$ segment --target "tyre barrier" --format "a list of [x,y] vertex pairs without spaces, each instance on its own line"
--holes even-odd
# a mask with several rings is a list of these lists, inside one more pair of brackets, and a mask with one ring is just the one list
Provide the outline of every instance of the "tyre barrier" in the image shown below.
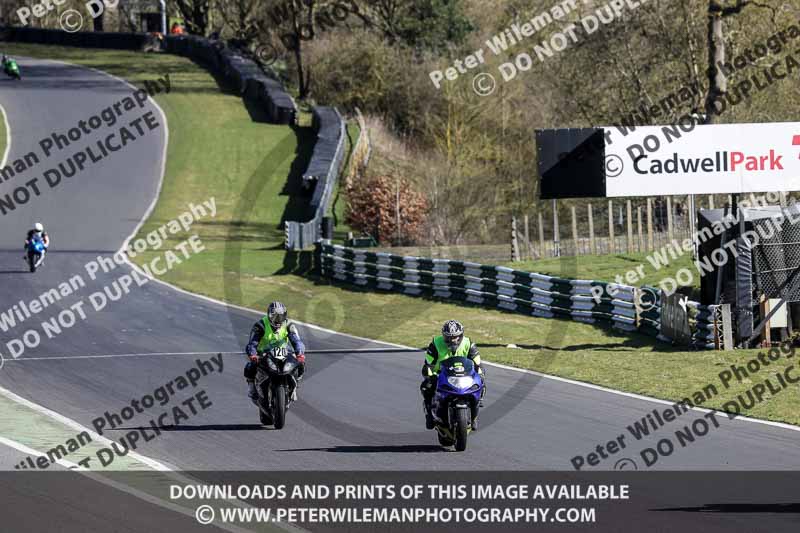
[[169,36],[164,39],[167,52],[187,57],[200,63],[219,75],[247,100],[263,106],[269,121],[276,124],[295,124],[297,120],[297,107],[295,101],[284,89],[280,82],[267,76],[255,61],[245,57],[235,50],[225,47],[221,41],[213,41],[202,37],[189,35]]
[[94,48],[104,48],[134,50],[141,49],[147,41],[148,34],[142,33],[94,32],[76,32],[72,33],[61,30],[6,26],[1,30],[3,40],[26,43]]
[[[562,318],[592,324],[604,324],[622,332],[639,332],[665,342],[672,340],[661,333],[661,310],[660,295],[656,293],[655,301],[649,301],[646,310],[641,307],[641,292],[652,288],[639,288],[600,281],[570,279],[469,262],[395,255],[383,252],[371,252],[323,243],[318,246],[318,262],[321,276],[332,280],[370,289],[472,304],[544,318]],[[706,306],[690,301],[687,306],[694,348],[714,349],[718,334],[718,306]]]

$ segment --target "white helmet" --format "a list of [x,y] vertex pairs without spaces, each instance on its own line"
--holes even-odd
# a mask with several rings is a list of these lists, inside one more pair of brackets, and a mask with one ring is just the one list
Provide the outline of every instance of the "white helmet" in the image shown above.
[[34,225],[34,227],[35,231],[39,232],[43,232],[44,231],[44,227],[40,222],[36,222]]

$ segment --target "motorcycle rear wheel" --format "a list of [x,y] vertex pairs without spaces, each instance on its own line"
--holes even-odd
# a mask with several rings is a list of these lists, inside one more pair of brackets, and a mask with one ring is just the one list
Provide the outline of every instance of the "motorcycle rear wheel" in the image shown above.
[[274,388],[273,393],[273,409],[274,425],[275,429],[281,429],[285,426],[286,404],[286,391],[285,387],[281,385]]
[[460,452],[465,450],[467,446],[467,438],[471,415],[470,410],[466,408],[461,408],[455,410],[455,422],[454,426],[455,440],[455,449]]

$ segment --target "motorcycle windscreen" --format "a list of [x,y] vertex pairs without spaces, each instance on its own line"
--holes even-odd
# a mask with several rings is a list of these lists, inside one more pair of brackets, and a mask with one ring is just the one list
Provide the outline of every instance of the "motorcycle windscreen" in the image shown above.
[[440,365],[440,371],[450,376],[460,376],[471,375],[474,371],[474,364],[469,358],[463,357],[454,357],[444,360]]

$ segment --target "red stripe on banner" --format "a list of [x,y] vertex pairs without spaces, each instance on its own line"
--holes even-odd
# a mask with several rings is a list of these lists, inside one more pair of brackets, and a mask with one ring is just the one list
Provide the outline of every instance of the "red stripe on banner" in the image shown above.
[[793,145],[800,145],[800,135],[795,135],[793,138]]

